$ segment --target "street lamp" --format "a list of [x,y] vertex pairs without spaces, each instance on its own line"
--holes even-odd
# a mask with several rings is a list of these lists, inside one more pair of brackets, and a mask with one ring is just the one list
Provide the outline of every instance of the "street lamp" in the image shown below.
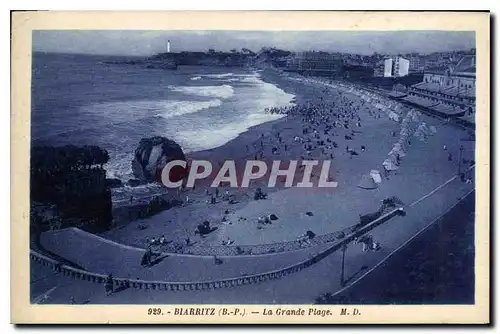
[[345,285],[344,271],[345,263],[345,254],[347,249],[347,245],[345,242],[342,246],[342,265],[341,270],[340,283],[342,287]]
[[463,145],[460,145],[459,153],[458,166],[457,175],[460,175],[461,171],[462,154],[463,154],[464,149]]

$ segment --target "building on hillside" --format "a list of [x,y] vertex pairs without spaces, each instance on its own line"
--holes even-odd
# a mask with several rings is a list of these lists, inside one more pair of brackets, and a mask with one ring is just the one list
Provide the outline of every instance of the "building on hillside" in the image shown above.
[[343,62],[340,55],[326,52],[316,51],[309,51],[305,52],[299,52],[287,61],[287,70],[309,75],[328,76],[335,76],[342,73]]
[[407,76],[409,72],[409,60],[399,56],[397,57],[393,57],[387,58],[381,62],[377,63],[377,64],[374,70],[374,76],[383,77],[400,77]]
[[409,61],[409,73],[420,73],[424,71],[424,63],[422,60],[421,56],[418,54],[408,54],[407,57]]
[[373,73],[374,77],[384,77],[384,61],[380,61],[375,64],[374,71]]

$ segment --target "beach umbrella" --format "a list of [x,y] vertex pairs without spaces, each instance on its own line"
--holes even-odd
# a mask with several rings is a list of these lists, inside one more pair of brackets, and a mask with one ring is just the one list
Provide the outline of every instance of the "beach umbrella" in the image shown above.
[[386,168],[385,169],[389,171],[396,170],[399,168],[399,167],[389,158],[385,160],[382,165]]
[[425,123],[421,123],[418,128],[418,132],[419,130],[422,134],[427,135],[429,133],[429,129],[427,127]]
[[396,113],[392,112],[389,113],[389,118],[394,121],[398,122],[399,121],[399,117]]
[[425,134],[424,134],[420,131],[417,129],[414,134],[415,137],[421,141],[425,141]]
[[407,144],[407,136],[403,136],[398,140],[397,144],[398,143],[402,146],[400,147],[404,149]]
[[404,151],[401,147],[394,147],[392,151],[395,155],[399,155],[401,157],[407,156],[406,155]]
[[370,175],[375,183],[380,184],[382,181],[382,179],[379,171],[377,170],[371,170],[370,173]]
[[371,175],[363,175],[361,180],[358,186],[360,188],[369,190],[378,188],[378,186],[376,182],[374,180]]

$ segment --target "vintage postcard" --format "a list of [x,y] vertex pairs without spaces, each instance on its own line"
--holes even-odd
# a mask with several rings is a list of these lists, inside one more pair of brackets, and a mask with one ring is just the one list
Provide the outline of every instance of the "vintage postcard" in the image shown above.
[[292,323],[301,324],[490,323],[489,211],[490,139],[490,13],[486,12],[16,12],[12,13],[12,323],[244,323],[251,324]]

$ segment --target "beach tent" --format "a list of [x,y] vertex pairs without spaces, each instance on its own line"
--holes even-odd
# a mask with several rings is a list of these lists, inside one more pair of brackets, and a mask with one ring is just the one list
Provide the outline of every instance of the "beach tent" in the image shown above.
[[367,175],[363,175],[363,176],[359,184],[358,185],[359,188],[370,190],[370,189],[374,189],[378,188],[377,184],[372,177],[373,176]]
[[419,112],[418,114],[415,110],[411,115],[411,117],[413,121],[418,122],[419,120],[419,115],[420,117]]
[[414,137],[415,137],[421,141],[425,141],[426,137],[427,136],[418,129],[414,131]]
[[430,131],[428,129],[425,124],[420,124],[416,130],[415,132],[417,136],[423,136],[424,138],[428,135]]
[[371,170],[370,175],[374,181],[374,182],[378,184],[382,182],[382,179],[379,171],[377,170]]
[[396,170],[399,168],[392,159],[389,158],[385,160],[382,165],[386,168],[385,169],[389,171]]
[[400,158],[401,157],[407,156],[401,147],[397,147],[395,146],[389,153],[388,155],[393,156],[391,155],[397,156],[398,154]]
[[404,150],[407,144],[408,137],[406,136],[401,136],[397,143],[398,144],[400,145],[403,150]]
[[393,120],[394,121],[399,122],[399,117],[396,113],[391,111],[389,114],[389,119]]

